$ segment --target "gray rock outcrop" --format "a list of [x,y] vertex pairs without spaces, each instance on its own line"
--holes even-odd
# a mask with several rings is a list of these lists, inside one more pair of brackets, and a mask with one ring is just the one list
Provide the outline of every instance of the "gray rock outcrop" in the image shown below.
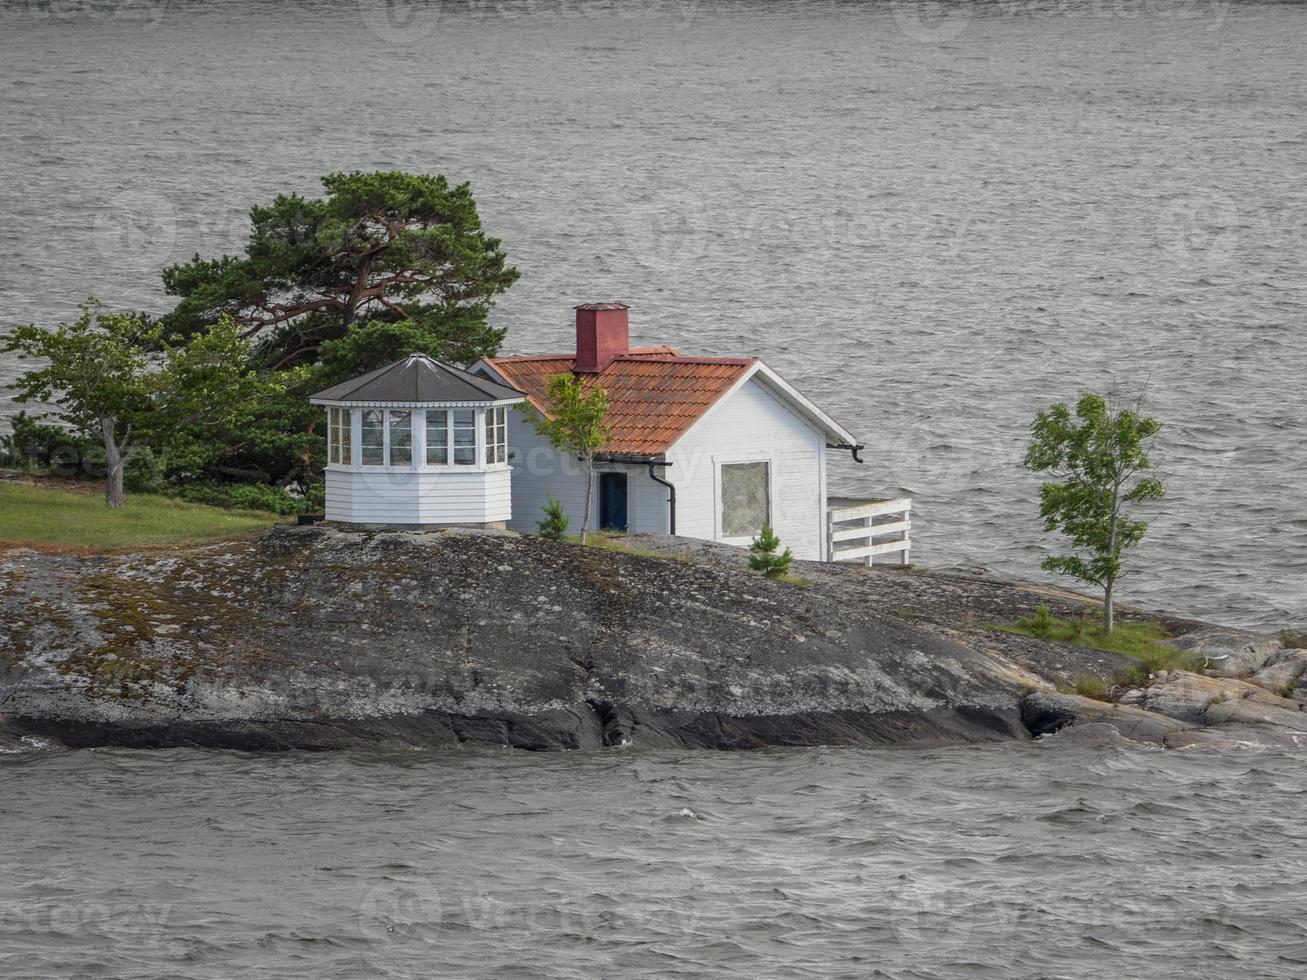
[[[1062,590],[984,577],[798,563],[793,568],[808,584],[774,582],[748,571],[739,549],[676,538],[632,538],[635,554],[489,531],[367,532],[282,526],[255,540],[156,554],[83,556],[0,550],[0,747],[48,741],[69,746],[208,746],[256,750],[483,745],[551,751],[624,745],[724,749],[816,745],[928,745],[1027,738],[1060,732],[1067,738],[1119,738],[1170,747],[1297,743],[1307,732],[1307,714],[1277,692],[1300,680],[1307,657],[1255,634],[1164,618],[1179,647],[1209,656],[1224,650],[1258,684],[1174,671],[1159,673],[1123,695],[1117,681],[1140,674],[1133,657],[996,630],[1047,603],[1057,616],[1079,616],[1091,600]],[[1120,704],[1057,693],[1092,680]],[[1123,620],[1145,616],[1123,608]]]
[[1107,726],[1123,737],[1132,741],[1164,745],[1169,737],[1197,726],[1165,715],[1135,707],[1098,701],[1076,695],[1046,691],[1036,691],[1025,696],[1020,704],[1023,723],[1037,736],[1057,733],[1075,726]]
[[1028,737],[1016,707],[1020,685],[1033,679],[1014,665],[935,630],[888,615],[853,585],[806,588],[696,563],[631,555],[493,532],[371,533],[281,526],[260,539],[171,554],[83,557],[10,550],[0,564],[0,716],[11,733],[49,736],[69,745],[204,745],[258,749],[481,744],[536,749],[583,748],[622,744],[722,748],[826,744],[929,744]]
[[1276,636],[1217,626],[1205,626],[1187,633],[1169,642],[1175,647],[1205,661],[1203,666],[1206,673],[1223,677],[1245,677],[1261,669],[1282,646],[1280,639]]

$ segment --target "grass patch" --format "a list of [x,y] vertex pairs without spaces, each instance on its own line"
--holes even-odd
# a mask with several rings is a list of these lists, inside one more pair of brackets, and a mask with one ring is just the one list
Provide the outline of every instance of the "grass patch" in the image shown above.
[[1288,629],[1283,629],[1280,634],[1280,639],[1282,644],[1285,649],[1307,649],[1307,632]]
[[1100,701],[1107,701],[1109,696],[1109,689],[1107,683],[1101,678],[1090,675],[1082,675],[1074,678],[1072,685],[1072,689],[1076,695]]
[[1126,655],[1139,661],[1139,665],[1118,678],[1118,683],[1127,686],[1143,683],[1149,674],[1162,670],[1175,669],[1201,671],[1203,658],[1178,650],[1162,642],[1169,637],[1169,633],[1156,622],[1118,622],[1111,634],[1106,634],[1099,623],[1086,619],[1062,619],[1051,615],[1047,606],[1040,606],[1032,616],[1009,624],[1000,624],[993,627],[1002,631],[1047,640],[1072,643],[1100,650]]
[[788,573],[772,580],[781,582],[800,587],[807,587],[812,584],[810,580],[794,574]]
[[[688,557],[668,553],[635,545],[627,534],[611,531],[590,531],[587,535],[586,546],[631,555],[687,563],[691,561]],[[566,541],[576,544],[581,543],[579,534],[565,537]]]
[[127,494],[125,505],[116,511],[105,506],[102,495],[0,482],[0,544],[96,551],[160,548],[191,545],[240,536],[266,528],[277,520],[275,515],[260,512],[228,510],[146,494]]

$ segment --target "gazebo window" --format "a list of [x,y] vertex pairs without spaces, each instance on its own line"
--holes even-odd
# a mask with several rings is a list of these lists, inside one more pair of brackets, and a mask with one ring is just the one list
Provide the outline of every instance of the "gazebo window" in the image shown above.
[[[481,410],[470,408],[431,408],[416,412],[411,409],[359,409],[360,438],[357,450],[352,446],[351,409],[328,408],[328,459],[331,464],[351,465],[356,453],[357,462],[365,467],[420,468],[453,465],[468,466],[505,464],[508,458],[507,435],[507,407],[497,406]],[[424,430],[424,451],[414,455],[414,445],[419,426]]]
[[349,409],[329,408],[328,413],[328,425],[329,463],[351,465],[351,437],[350,426],[351,422]]
[[504,463],[507,457],[506,416],[507,409],[503,407],[498,407],[490,410],[487,414],[487,463]]
[[412,466],[412,442],[411,411],[387,411],[389,432],[388,450],[389,454],[388,466]]
[[449,461],[449,441],[448,410],[427,410],[426,415],[426,465],[446,465]]
[[361,463],[366,466],[380,466],[384,464],[384,441],[385,437],[384,422],[384,412],[376,409],[364,409],[362,413],[361,442]]
[[453,433],[453,463],[463,465],[474,465],[476,461],[476,411],[471,409],[456,409],[452,411]]

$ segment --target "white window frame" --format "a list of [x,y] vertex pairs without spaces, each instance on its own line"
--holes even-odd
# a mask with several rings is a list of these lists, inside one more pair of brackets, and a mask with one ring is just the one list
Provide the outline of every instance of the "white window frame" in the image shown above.
[[[389,456],[389,422],[387,410],[379,408],[370,408],[366,407],[361,409],[359,418],[360,424],[359,464],[362,469],[375,470],[388,468],[387,463]],[[363,434],[365,430],[364,421],[368,412],[377,412],[382,416],[381,429],[383,436],[381,448],[381,463],[366,463]]]
[[[507,433],[508,429],[507,416],[508,406],[498,406],[485,409],[486,429],[486,467],[492,467],[507,465],[508,459]],[[502,449],[502,458],[496,458]]]
[[[427,408],[423,413],[422,429],[424,438],[423,453],[420,468],[432,470],[442,470],[451,467],[452,451],[452,429],[449,408]],[[426,440],[429,420],[436,415],[444,415],[445,440],[445,463],[434,463],[430,462],[427,455],[430,445]]]
[[341,429],[339,440],[340,458],[340,466],[345,469],[352,469],[352,463],[354,456],[352,451],[353,443],[353,410],[349,408],[340,408],[338,418]]
[[[414,468],[416,441],[414,431],[414,423],[417,410],[411,409],[399,408],[395,409],[386,409],[384,414],[385,432],[384,442],[385,450],[385,467],[394,470],[410,470]],[[392,416],[395,412],[408,414],[409,450],[410,459],[408,463],[392,463],[391,458],[391,452]]]
[[[454,407],[449,410],[449,429],[450,449],[448,466],[461,469],[474,468],[483,468],[484,440],[483,423],[485,411],[466,407]],[[456,415],[461,412],[471,412],[473,417],[471,424],[473,442],[471,446],[473,459],[469,462],[458,462],[456,453],[459,448],[466,450],[468,446],[459,446],[456,433],[459,427],[455,422]],[[467,429],[466,425],[460,428]]]
[[[354,407],[328,407],[328,468],[345,470],[441,471],[446,470],[471,471],[505,469],[510,468],[508,439],[509,429],[507,405],[481,407],[454,405],[442,408],[362,406]],[[391,464],[392,415],[397,412],[409,413],[411,464]],[[367,412],[379,412],[382,420],[381,463],[364,463],[363,448],[364,417]],[[455,413],[472,412],[473,457],[471,462],[455,462]],[[427,422],[435,412],[445,416],[445,463],[427,463]],[[502,450],[503,460],[495,460],[497,445]],[[331,462],[334,445],[339,462]],[[501,440],[498,444],[491,441],[497,434]],[[351,461],[344,462],[347,452]]]
[[747,544],[754,540],[752,536],[725,536],[723,514],[724,501],[722,491],[722,466],[758,463],[767,463],[767,499],[768,511],[765,522],[776,531],[775,519],[777,506],[776,487],[776,460],[772,455],[755,453],[722,454],[713,456],[714,488],[714,540],[730,544]]

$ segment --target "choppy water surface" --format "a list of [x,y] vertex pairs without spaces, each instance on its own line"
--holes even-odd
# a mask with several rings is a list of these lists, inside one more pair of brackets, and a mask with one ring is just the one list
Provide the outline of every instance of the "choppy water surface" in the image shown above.
[[5,322],[64,317],[91,291],[114,305],[165,310],[157,270],[166,263],[238,248],[249,206],[282,191],[315,192],[318,175],[347,167],[440,171],[473,182],[486,220],[525,275],[496,312],[513,351],[566,347],[572,303],[614,297],[633,303],[636,339],[714,354],[757,353],[840,417],[872,447],[866,468],[840,467],[832,483],[845,492],[908,487],[919,499],[916,558],[930,565],[979,564],[1031,576],[1042,554],[1031,479],[1018,467],[1033,410],[1088,385],[1146,391],[1168,425],[1162,456],[1173,487],[1124,597],[1234,622],[1272,626],[1307,623],[1305,265],[1307,253],[1307,5],[1200,0],[999,0],[969,3],[677,0],[448,0],[414,5],[405,0],[89,0],[83,3],[1,2],[0,298]]
[[244,756],[219,753],[100,751],[1,760],[0,974],[14,978],[97,976],[121,978],[599,977],[1186,978],[1292,978],[1307,973],[1307,835],[1300,816],[1306,784],[1300,759],[1274,753],[1239,755],[1060,745],[1051,743],[926,752],[831,750],[738,754],[613,752],[545,757],[519,753],[455,753],[396,756]]

